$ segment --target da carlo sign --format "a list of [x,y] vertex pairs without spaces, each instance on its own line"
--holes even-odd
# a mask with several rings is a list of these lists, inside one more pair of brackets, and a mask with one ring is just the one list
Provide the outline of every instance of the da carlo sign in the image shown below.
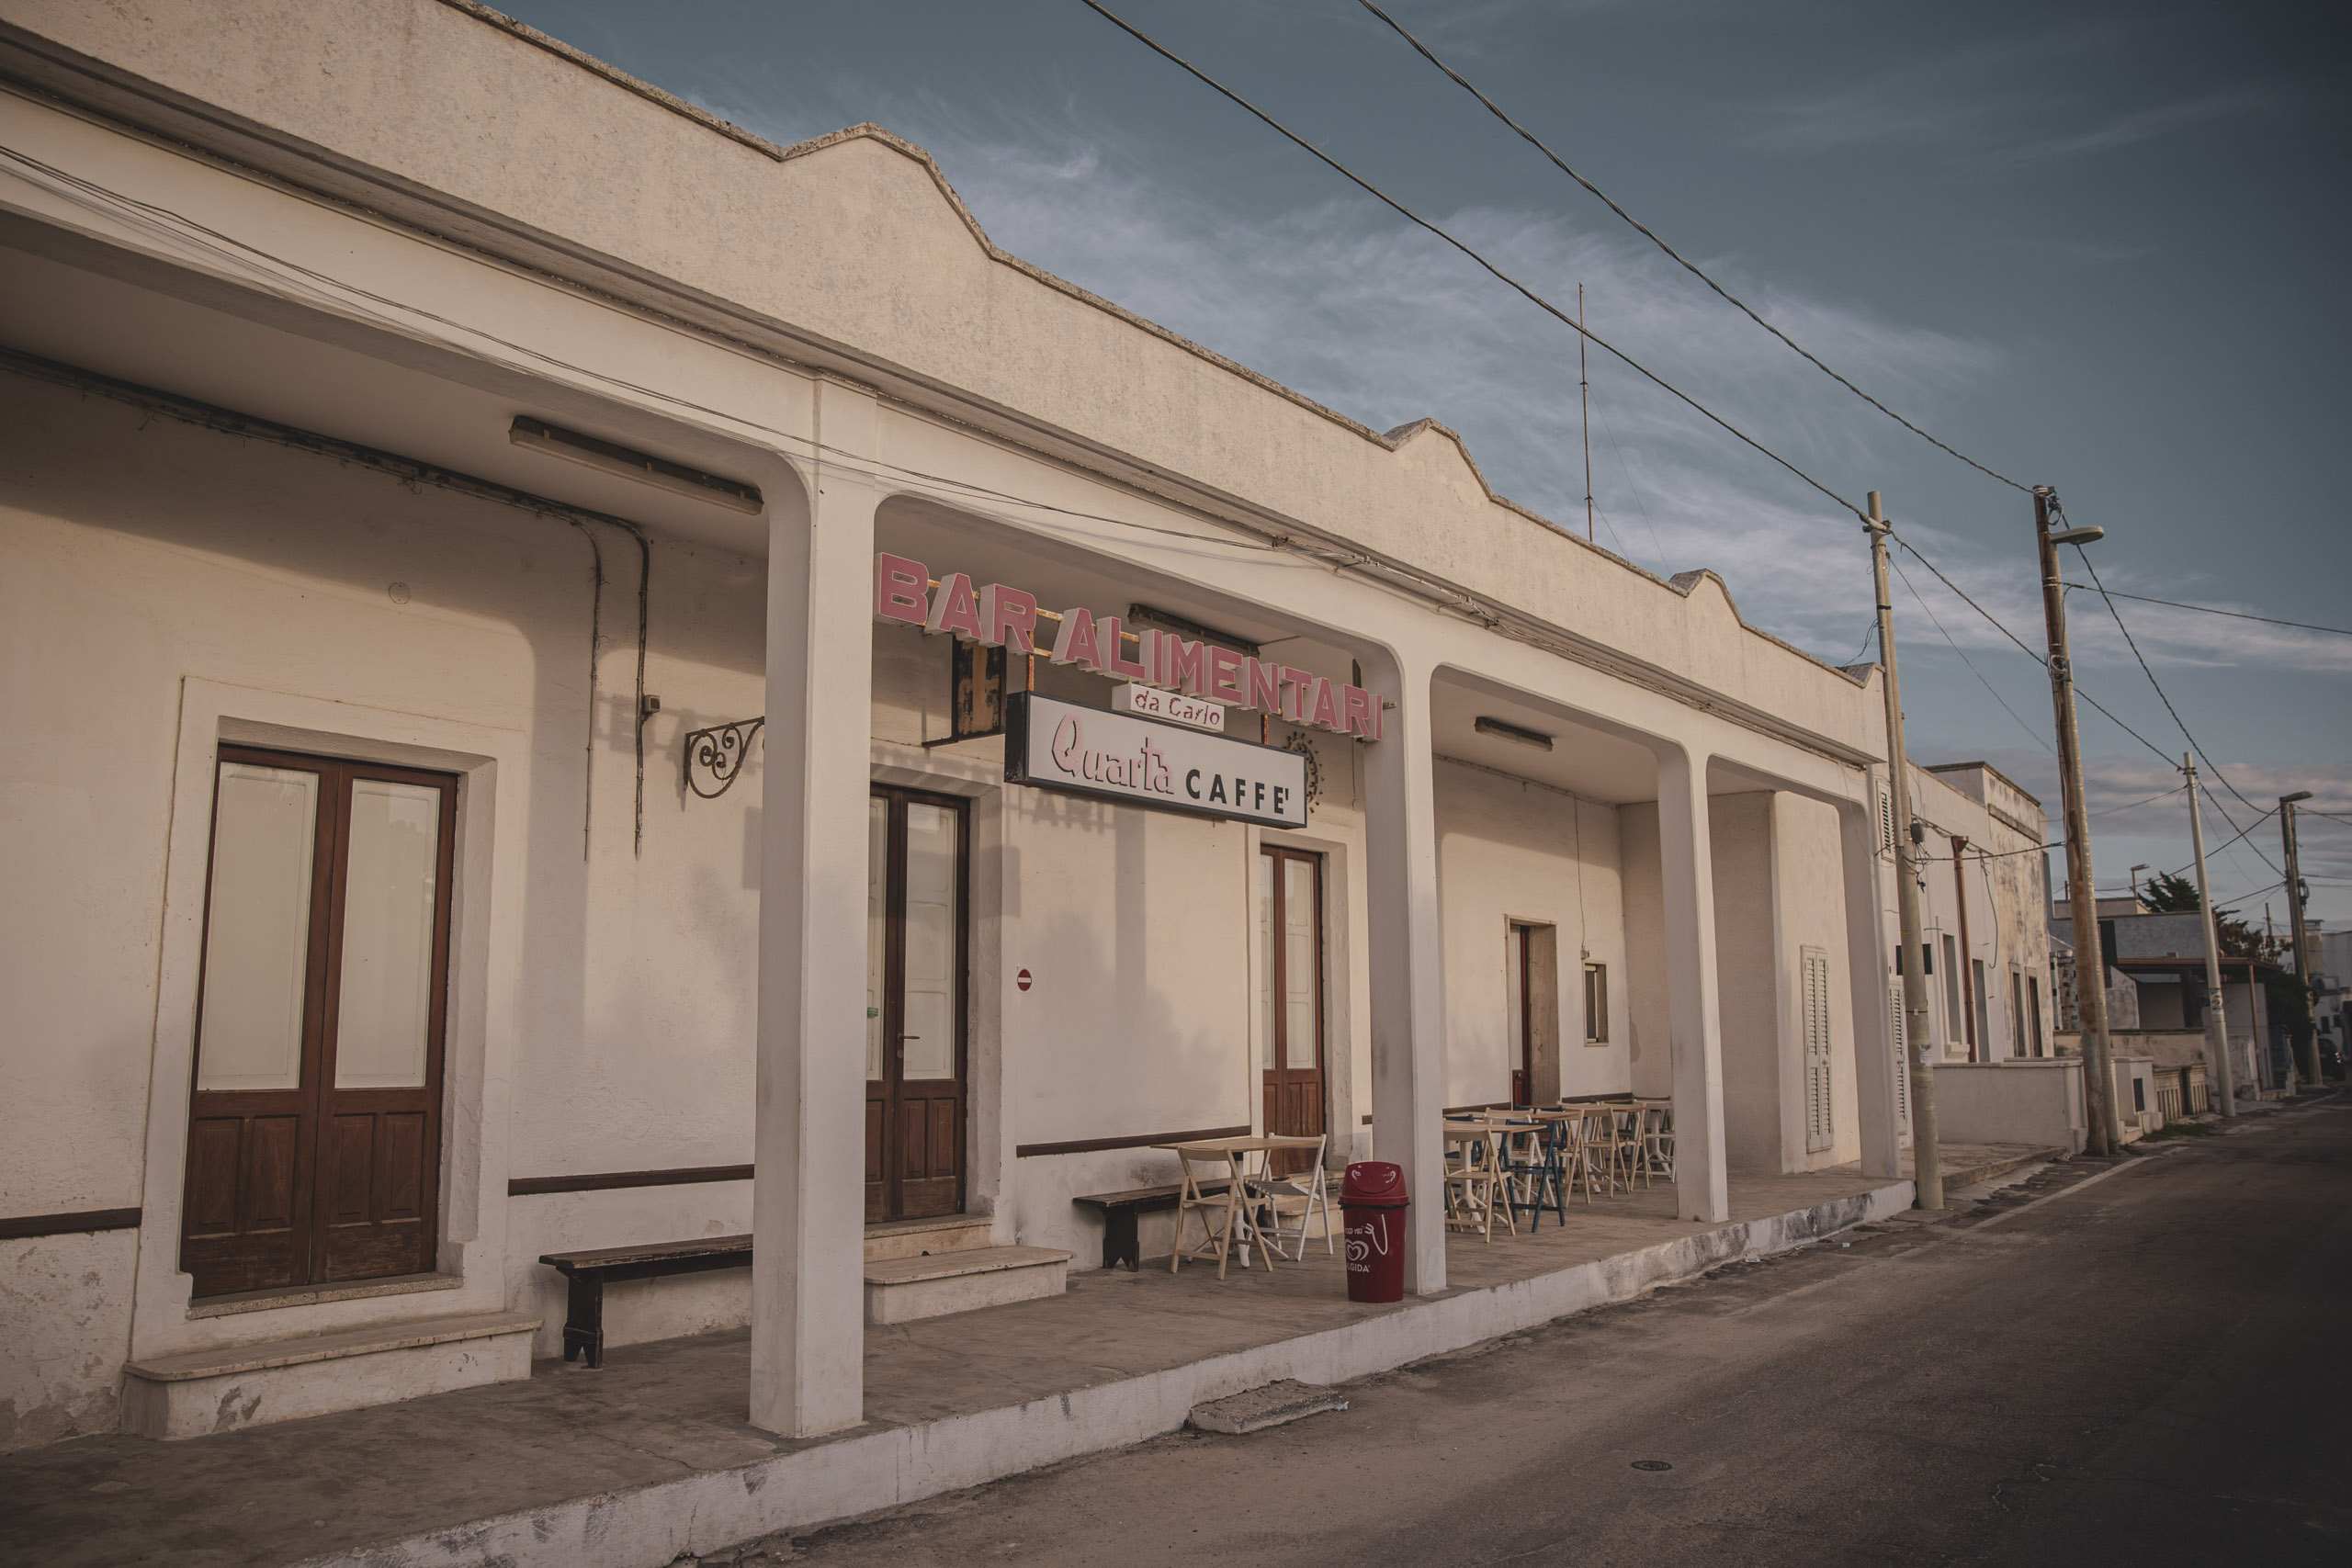
[[1125,655],[1122,618],[1077,607],[1062,610],[1050,649],[1038,647],[1040,605],[1033,593],[996,582],[976,587],[968,574],[953,573],[932,589],[930,572],[922,562],[884,552],[875,558],[874,612],[876,619],[906,623],[1024,656],[1044,651],[1057,664],[1076,664],[1103,675],[1227,706],[1261,711],[1295,724],[1374,742],[1385,737],[1385,704],[1367,690],[1296,668],[1154,629],[1137,632],[1137,656]]

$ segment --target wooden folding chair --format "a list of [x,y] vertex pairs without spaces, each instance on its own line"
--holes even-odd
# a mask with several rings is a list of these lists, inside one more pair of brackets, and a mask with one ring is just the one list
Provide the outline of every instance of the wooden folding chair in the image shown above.
[[1314,1161],[1307,1170],[1286,1177],[1260,1177],[1251,1180],[1254,1204],[1262,1220],[1254,1228],[1266,1254],[1302,1263],[1311,1224],[1319,1213],[1322,1220],[1328,1257],[1336,1255],[1323,1155],[1327,1139],[1318,1139],[1312,1152]]
[[[1224,1280],[1229,1253],[1238,1248],[1242,1268],[1250,1268],[1248,1199],[1238,1160],[1229,1152],[1179,1147],[1175,1151],[1180,1161],[1181,1187],[1170,1266],[1173,1274],[1186,1258],[1218,1263],[1217,1279]],[[1226,1183],[1224,1192],[1214,1195],[1204,1193],[1195,1166],[1214,1170],[1213,1180],[1223,1179]],[[1187,1217],[1197,1218],[1203,1234],[1199,1245],[1189,1249],[1184,1242]]]

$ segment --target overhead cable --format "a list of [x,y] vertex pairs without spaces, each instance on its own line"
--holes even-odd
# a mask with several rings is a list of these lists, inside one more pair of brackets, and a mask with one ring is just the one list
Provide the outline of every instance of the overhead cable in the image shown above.
[[2054,756],[2054,750],[2040,733],[2011,707],[1942,625],[1899,565],[1899,561],[1890,558],[1890,564],[1936,630],[2003,709],[2025,730],[2035,744]]
[[1732,293],[1566,162],[1554,150],[1439,57],[1430,49],[1373,0],[1358,0],[1363,6],[1395,31],[1420,55],[1482,104],[1494,116],[1545,156],[1547,160],[1726,302],[1866,403],[1941,451],[1996,480],[2024,492],[2031,488],[1995,469],[1933,435],[1853,383]]
[[[2112,598],[2108,596],[2086,551],[2078,541],[2075,547],[2134,658],[2194,754],[2232,795],[2249,810],[2261,810],[2239,792],[2197,742],[2138,647]],[[2249,846],[2273,873],[2282,876],[2286,874],[2257,846]],[[2225,807],[2216,801],[2216,807],[2230,825],[2235,827]]]
[[1247,112],[1421,230],[1448,244],[1548,314],[1780,467],[1850,513],[1860,515],[1860,508],[1838,492],[1578,322],[1574,316],[1501,269],[1475,248],[1408,207],[1234,91],[1094,0],[1080,0],[1081,4]]
[[2109,598],[2119,598],[2215,615],[2244,619],[2286,627],[2351,637],[2352,629],[2283,619],[2211,606],[2173,601],[2105,589],[2101,586],[2094,590],[2084,585],[2068,583],[2066,587],[2085,592],[2098,592]]

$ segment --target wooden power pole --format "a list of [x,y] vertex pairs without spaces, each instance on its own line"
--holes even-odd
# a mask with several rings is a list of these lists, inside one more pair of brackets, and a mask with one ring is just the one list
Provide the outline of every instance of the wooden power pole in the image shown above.
[[1883,516],[1880,491],[1868,492],[1869,514],[1863,521],[1871,542],[1881,661],[1883,669],[1898,915],[1899,964],[1904,997],[1904,1067],[1909,1085],[1917,1206],[1929,1211],[1944,1208],[1938,1131],[1922,923],[1920,919],[1918,848],[1925,832],[1915,824],[1911,812],[1900,688],[1893,629],[1887,542],[1890,525]]
[[2057,498],[2050,486],[2035,486],[2033,496],[2048,642],[2048,664],[2053,693],[2068,869],[2069,894],[2089,1151],[2103,1156],[2120,1150],[2121,1134],[2115,1097],[2107,1010],[2105,964],[2094,888],[2075,705],[2057,549],[2061,542],[2088,543],[2103,536],[2103,530],[2086,527],[2052,534],[2052,524]]

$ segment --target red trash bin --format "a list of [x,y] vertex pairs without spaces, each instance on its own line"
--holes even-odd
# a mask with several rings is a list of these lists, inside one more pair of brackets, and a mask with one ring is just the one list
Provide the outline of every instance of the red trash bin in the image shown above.
[[1358,1162],[1347,1166],[1340,1193],[1350,1300],[1363,1303],[1394,1303],[1402,1300],[1406,1211],[1409,1201],[1401,1168],[1391,1162]]

